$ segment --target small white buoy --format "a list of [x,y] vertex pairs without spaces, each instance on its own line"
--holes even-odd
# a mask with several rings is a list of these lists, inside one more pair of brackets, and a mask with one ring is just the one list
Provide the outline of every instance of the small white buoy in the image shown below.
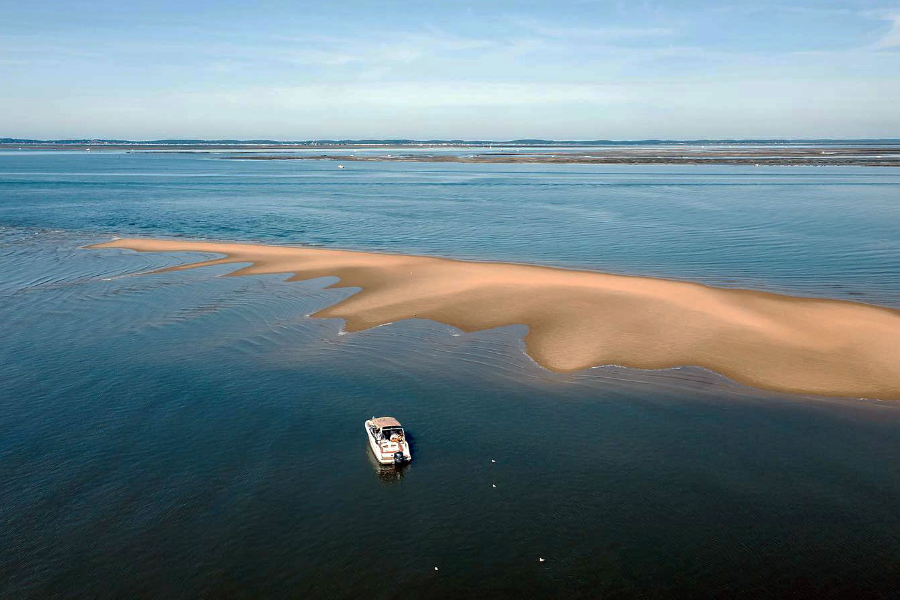
[[545,562],[545,559],[541,557],[539,557],[539,562]]
[[492,459],[491,460],[492,463],[496,463],[496,460]]
[[492,484],[492,487],[495,488],[497,487],[496,484]]
[[435,571],[438,571],[439,569],[436,565],[434,568]]

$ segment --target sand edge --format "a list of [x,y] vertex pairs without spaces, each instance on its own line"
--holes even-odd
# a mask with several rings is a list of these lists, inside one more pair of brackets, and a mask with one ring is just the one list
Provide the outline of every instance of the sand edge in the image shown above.
[[291,282],[333,275],[341,280],[329,287],[358,287],[361,291],[312,315],[316,318],[342,318],[347,331],[357,331],[410,318],[427,318],[471,332],[520,323],[530,328],[525,338],[526,351],[537,364],[559,373],[612,364],[649,370],[696,365],[754,387],[792,393],[900,399],[900,310],[845,300],[805,298],[760,291],[713,287],[691,282],[512,263],[477,262],[435,257],[300,247],[180,240],[124,238],[91,245],[87,249],[119,248],[145,252],[199,252],[219,254],[223,257],[153,271],[174,271],[218,264],[249,263],[229,275],[289,273]]

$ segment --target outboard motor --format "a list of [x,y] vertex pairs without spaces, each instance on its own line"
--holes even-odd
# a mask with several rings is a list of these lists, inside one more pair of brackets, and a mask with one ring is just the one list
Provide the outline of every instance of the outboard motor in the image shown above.
[[405,461],[405,457],[402,451],[399,451],[394,453],[393,457],[393,461],[396,465]]

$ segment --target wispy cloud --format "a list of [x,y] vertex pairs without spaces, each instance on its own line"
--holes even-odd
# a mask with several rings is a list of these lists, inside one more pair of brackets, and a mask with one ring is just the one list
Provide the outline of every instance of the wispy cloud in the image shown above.
[[[719,82],[701,80],[600,85],[447,81],[441,84],[425,86],[416,83],[314,84],[275,88],[238,86],[228,91],[147,89],[124,97],[92,89],[54,99],[52,108],[65,115],[66,134],[108,137],[150,137],[174,135],[201,137],[269,137],[276,139],[301,139],[321,137],[562,137],[577,139],[663,137],[752,137],[867,136],[897,129],[897,112],[882,99],[900,94],[900,82],[877,77],[863,81],[832,79],[797,81],[763,79],[731,81],[724,88]],[[42,130],[41,115],[33,113],[33,96],[10,97],[5,113],[10,133]],[[850,115],[847,121],[834,125],[834,114]],[[866,111],[851,110],[850,106],[866,106]],[[436,109],[445,118],[434,119]],[[819,99],[810,105],[808,97]]]
[[275,38],[279,48],[272,51],[272,56],[280,56],[296,64],[336,66],[354,63],[364,64],[405,63],[436,56],[451,56],[458,53],[487,48],[497,44],[494,40],[455,36],[433,28],[423,33],[397,31],[379,37],[390,41],[333,36],[316,35],[301,37],[291,37],[279,36]]
[[[340,66],[359,61],[361,57],[345,51],[321,49],[300,49],[302,50],[272,51],[263,54],[275,57],[279,57],[290,63],[304,65]],[[258,53],[255,49],[250,49],[244,53],[249,54]]]
[[579,39],[592,39],[600,41],[609,41],[633,39],[665,37],[676,34],[675,29],[658,27],[589,27],[556,25],[528,18],[514,18],[510,21],[516,26],[539,36],[554,38]]
[[[329,104],[357,106],[360,102],[378,106],[405,107],[457,107],[461,106],[494,107],[617,101],[623,99],[621,86],[614,85],[564,84],[537,84],[494,82],[475,83],[463,81],[432,83],[425,87],[416,83],[320,84],[259,90],[252,94],[281,106],[291,106],[315,104],[326,98]],[[222,94],[226,98],[234,95],[244,98],[244,91]]]
[[164,5],[149,3],[140,28],[128,13],[51,19],[33,3],[21,3],[20,27],[12,19],[0,20],[0,127],[22,131],[67,126],[72,134],[93,123],[113,137],[128,137],[144,126],[149,136],[172,135],[270,137],[339,136],[361,137],[488,135],[570,137],[774,134],[865,135],[898,131],[900,116],[884,98],[898,96],[896,60],[900,46],[900,0],[766,0],[757,3],[583,2],[577,16],[555,8],[559,1],[480,3],[467,12],[456,5],[438,8],[348,0],[312,18],[298,4],[273,15],[244,4],[214,15],[185,3],[184,14],[174,21]]
[[549,27],[541,26],[534,29],[536,34],[557,38],[589,38],[603,40],[615,40],[652,37],[669,36],[675,34],[674,30],[667,28],[599,28],[577,27]]
[[890,30],[885,34],[875,43],[874,47],[880,49],[884,49],[900,47],[900,12],[882,16],[883,20],[889,21],[891,25]]

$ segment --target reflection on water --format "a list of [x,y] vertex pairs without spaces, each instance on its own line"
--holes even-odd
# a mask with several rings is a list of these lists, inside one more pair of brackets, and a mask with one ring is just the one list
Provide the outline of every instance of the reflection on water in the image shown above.
[[386,483],[396,483],[401,481],[406,475],[412,464],[411,462],[399,464],[393,464],[387,465],[379,463],[370,450],[366,445],[366,451],[370,463],[379,479]]

